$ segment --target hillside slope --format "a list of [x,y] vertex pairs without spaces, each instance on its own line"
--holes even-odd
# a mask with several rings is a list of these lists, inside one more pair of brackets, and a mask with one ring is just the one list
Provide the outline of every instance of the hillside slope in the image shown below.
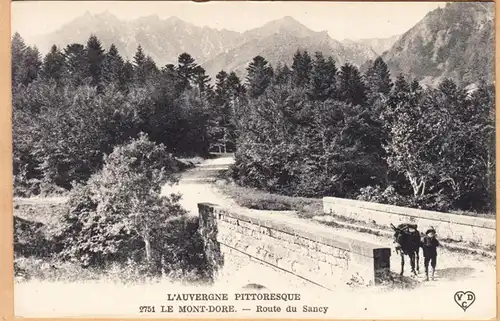
[[429,13],[418,23],[401,37],[383,57],[389,66],[391,73],[395,75],[401,72],[419,78],[424,84],[434,85],[445,77],[451,78],[463,85],[468,85],[482,80],[493,81],[494,77],[494,3],[449,3],[443,8],[439,8]]

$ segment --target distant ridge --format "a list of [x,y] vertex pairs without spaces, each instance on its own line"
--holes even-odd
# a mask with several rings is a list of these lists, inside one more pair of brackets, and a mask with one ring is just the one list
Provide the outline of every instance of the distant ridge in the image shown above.
[[393,74],[400,72],[411,75],[421,80],[423,84],[434,86],[442,79],[446,77],[454,80],[465,86],[484,80],[490,82],[494,81],[494,3],[448,3],[445,7],[436,9],[429,13],[412,28],[401,36],[383,56]]
[[86,13],[53,32],[35,39],[29,44],[36,45],[44,55],[53,43],[62,48],[73,42],[85,43],[91,34],[96,34],[107,50],[113,42],[125,59],[132,59],[138,45],[142,46],[146,54],[150,55],[160,67],[170,63],[176,63],[179,54],[186,52],[195,58],[213,79],[219,70],[234,71],[241,77],[245,77],[247,64],[257,55],[264,56],[274,67],[278,62],[291,64],[293,55],[298,49],[307,51],[312,55],[319,50],[326,56],[332,56],[338,64],[351,63],[365,70],[369,62],[380,56],[387,62],[393,77],[403,73],[421,80],[424,85],[435,85],[446,76],[464,85],[476,83],[482,80],[493,81],[494,41],[494,3],[449,3],[443,8],[435,9],[404,34],[385,38],[344,40],[340,41],[331,38],[326,31],[313,31],[292,17],[286,16],[245,32],[237,32],[224,29],[220,30],[208,27],[201,27],[184,21],[175,16],[164,19],[155,14],[128,21],[122,21],[107,11],[99,14]]
[[138,44],[161,66],[170,63],[175,63],[180,53],[188,52],[200,63],[206,67],[212,77],[221,69],[235,70],[241,74],[253,57],[259,54],[265,56],[273,65],[282,60],[290,61],[294,52],[298,49],[308,50],[312,54],[319,49],[326,55],[333,55],[339,64],[349,60],[358,66],[366,60],[374,58],[377,54],[369,47],[342,43],[331,38],[326,31],[315,32],[290,16],[269,22],[260,27],[243,32],[237,32],[224,29],[220,30],[207,27],[200,27],[182,20],[177,17],[171,17],[162,20],[156,14],[124,22],[108,12],[94,14],[87,13],[73,20],[54,32],[35,39],[35,43],[45,54],[53,43],[63,48],[70,43],[85,43],[90,34],[95,34],[107,49],[113,42],[125,59],[132,59]]

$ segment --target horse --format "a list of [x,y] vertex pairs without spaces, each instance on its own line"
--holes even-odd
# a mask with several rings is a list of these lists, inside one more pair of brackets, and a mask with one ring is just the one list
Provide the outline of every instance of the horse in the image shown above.
[[[401,270],[400,275],[403,275],[404,269],[404,255],[408,255],[410,259],[411,271],[415,277],[419,271],[419,250],[422,244],[421,241],[421,235],[417,228],[417,224],[411,224],[407,223],[399,224],[396,228],[392,223],[390,224],[394,232],[394,241],[397,245],[396,248],[396,252],[401,254]],[[415,269],[415,264],[416,266],[416,272]]]

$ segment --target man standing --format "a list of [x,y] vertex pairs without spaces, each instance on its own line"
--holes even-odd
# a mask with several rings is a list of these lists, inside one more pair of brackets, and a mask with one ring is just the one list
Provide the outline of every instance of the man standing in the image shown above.
[[431,279],[434,280],[434,276],[437,258],[437,248],[440,244],[436,237],[436,233],[435,229],[431,227],[431,228],[426,231],[422,244],[424,257],[425,272],[426,276],[426,281],[429,281],[428,268],[430,262],[432,269]]

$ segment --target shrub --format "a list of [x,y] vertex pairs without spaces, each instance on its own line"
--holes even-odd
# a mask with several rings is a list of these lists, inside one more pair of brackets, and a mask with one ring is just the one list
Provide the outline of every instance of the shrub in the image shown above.
[[409,206],[410,202],[408,197],[397,193],[394,187],[391,185],[383,190],[380,186],[370,186],[360,189],[360,193],[357,197],[358,200],[377,203],[394,205],[399,206]]
[[442,212],[447,212],[451,210],[452,202],[451,198],[447,194],[435,193],[433,194],[429,194],[421,196],[414,198],[412,203],[410,205],[411,207]]
[[145,134],[141,134],[139,138],[131,140],[128,144],[116,147],[106,159],[103,169],[92,177],[86,185],[77,185],[72,191],[69,202],[70,210],[64,218],[65,227],[60,231],[58,238],[65,241],[66,246],[62,253],[65,258],[76,260],[85,266],[103,266],[111,261],[125,262],[130,258],[139,262],[144,261],[150,265],[160,259],[153,246],[159,236],[165,237],[169,232],[170,220],[185,213],[178,203],[180,195],[160,196],[161,186],[168,182],[175,182],[173,175],[175,164],[172,157],[162,145],[157,145],[149,140]]
[[420,195],[416,197],[412,195],[402,195],[396,192],[396,191],[392,185],[383,190],[380,186],[368,186],[368,187],[360,189],[360,193],[357,197],[358,200],[400,206],[429,210],[445,212],[449,211],[451,207],[452,201],[447,195],[439,193]]
[[156,230],[157,235],[152,236],[155,240],[153,247],[155,252],[159,254],[160,259],[157,263],[156,270],[160,271],[171,278],[187,281],[205,281],[209,279],[212,274],[204,251],[204,243],[198,231],[198,217],[194,217],[180,216],[168,222],[168,226],[161,230]]
[[358,200],[362,201],[380,203],[385,203],[387,202],[386,198],[382,195],[384,193],[383,192],[380,186],[366,186],[368,187],[361,188],[360,191],[359,195],[357,197]]
[[43,232],[44,224],[38,222],[34,222],[14,216],[14,251],[15,255],[27,257],[31,256],[40,257],[47,257],[51,254],[53,245],[51,243],[46,237]]

